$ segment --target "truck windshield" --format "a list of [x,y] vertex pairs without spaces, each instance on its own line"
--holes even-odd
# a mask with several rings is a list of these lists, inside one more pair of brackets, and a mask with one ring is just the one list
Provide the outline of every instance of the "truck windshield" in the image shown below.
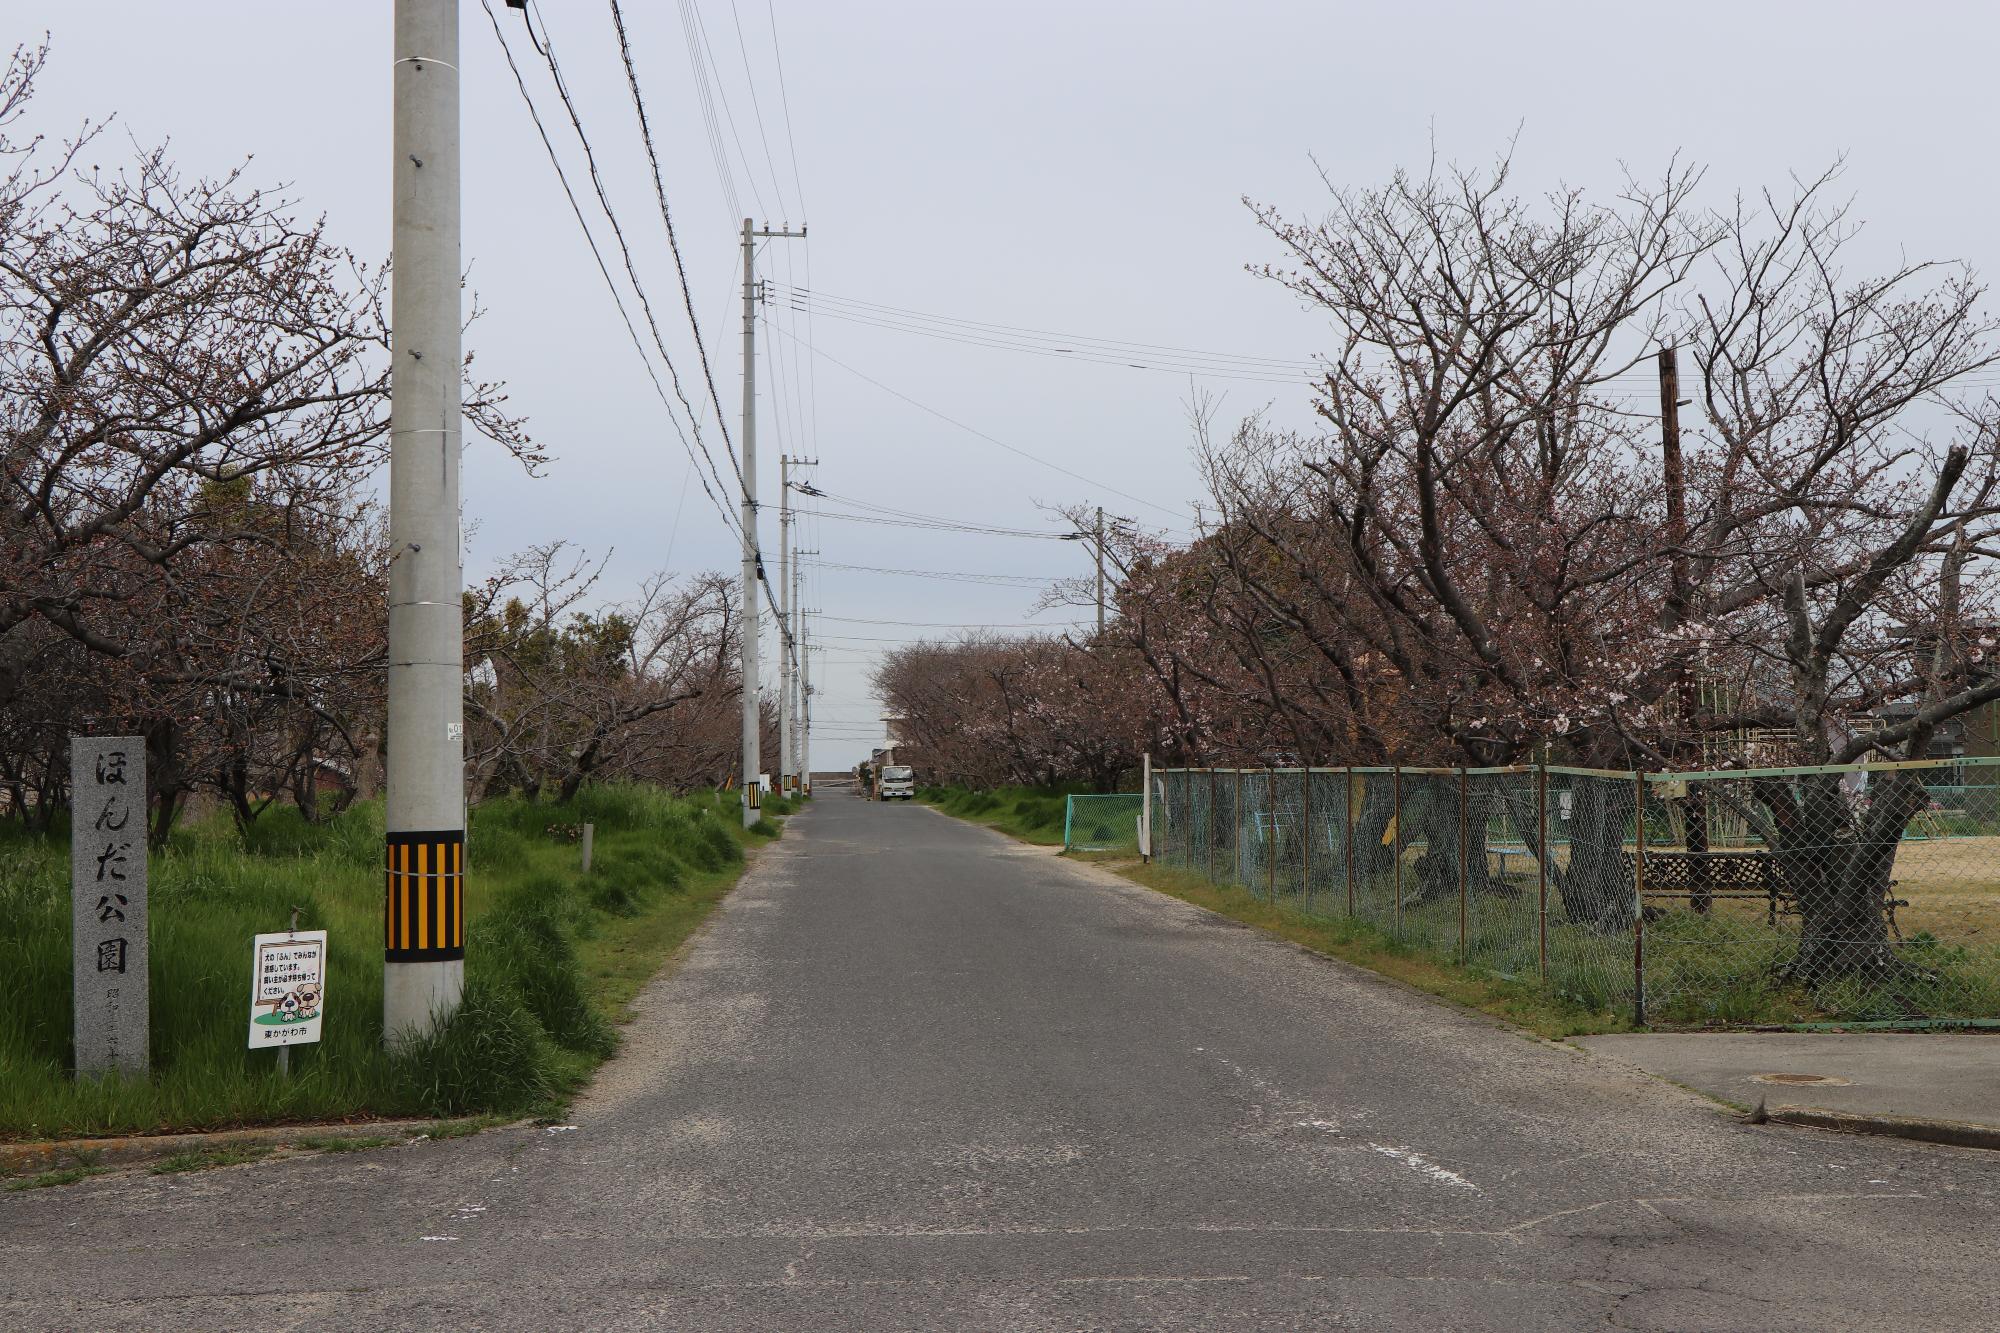
[[913,769],[906,766],[888,766],[883,769],[883,777],[885,781],[910,781],[913,777]]

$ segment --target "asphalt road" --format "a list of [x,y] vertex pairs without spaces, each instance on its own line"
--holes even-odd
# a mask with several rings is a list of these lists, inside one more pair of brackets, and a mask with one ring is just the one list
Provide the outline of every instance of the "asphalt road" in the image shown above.
[[2000,1327],[2000,1155],[1735,1123],[1698,1098],[1581,1051],[1534,1042],[1163,898],[917,808],[868,805],[840,795],[800,817],[639,1007],[626,1047],[565,1126],[179,1176],[119,1175],[61,1189],[0,1194],[0,1328],[774,1328],[1966,1329]]

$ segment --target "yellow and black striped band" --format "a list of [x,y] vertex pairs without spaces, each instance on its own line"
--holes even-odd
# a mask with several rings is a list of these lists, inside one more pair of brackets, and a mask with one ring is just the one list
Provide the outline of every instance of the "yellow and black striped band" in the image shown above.
[[385,959],[391,962],[461,960],[464,955],[463,880],[464,835],[462,830],[418,832],[389,832],[386,838]]

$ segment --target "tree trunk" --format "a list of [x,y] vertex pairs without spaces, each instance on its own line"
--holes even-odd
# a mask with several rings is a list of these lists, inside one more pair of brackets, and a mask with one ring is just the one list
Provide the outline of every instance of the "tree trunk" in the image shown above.
[[1922,784],[1913,774],[1892,771],[1873,786],[1865,812],[1858,812],[1835,774],[1758,781],[1755,792],[1777,827],[1780,871],[1801,915],[1800,951],[1788,971],[1795,979],[1810,985],[1851,977],[1886,977],[1902,967],[1889,941],[1887,911],[1894,863],[1904,830],[1927,799]]
[[[1550,871],[1569,921],[1611,933],[1630,930],[1634,913],[1634,879],[1624,845],[1631,804],[1628,785],[1615,779],[1577,777],[1570,786],[1569,857],[1566,868],[1551,860]],[[1551,792],[1551,805],[1556,804],[1556,794]]]
[[155,850],[163,850],[188,787],[179,761],[177,728],[172,721],[154,722],[145,728],[149,783],[154,801],[154,819],[148,836],[149,846]]

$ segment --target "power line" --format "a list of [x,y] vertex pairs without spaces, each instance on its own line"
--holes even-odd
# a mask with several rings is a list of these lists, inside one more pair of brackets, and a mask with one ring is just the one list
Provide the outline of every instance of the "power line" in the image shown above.
[[1080,627],[1093,623],[1088,621],[1003,623],[997,622],[914,622],[891,619],[876,619],[822,614],[821,619],[843,623],[916,628],[971,629],[1018,628],[1042,629],[1048,628]]
[[838,309],[868,317],[963,331],[968,335],[1001,338],[1134,355],[1160,355],[1199,364],[1212,363],[1222,368],[1235,367],[1262,373],[1311,373],[1321,368],[1317,361],[1224,352],[1101,337],[936,314],[796,287],[787,294],[832,316]]
[[[540,50],[585,156],[590,178],[601,207],[613,231],[630,281],[678,398],[694,429],[694,436],[704,455],[709,455],[706,445],[701,442],[698,418],[684,391],[676,366],[667,350],[650,302],[640,278],[622,227],[612,206],[598,168],[596,154],[580,121],[580,117],[554,53],[552,39],[544,21]],[[539,6],[530,1],[532,9],[522,11],[532,39],[533,30],[530,15],[540,16]],[[728,456],[740,483],[742,475],[731,452]],[[724,428],[718,417],[718,429]]]
[[[808,230],[809,213],[803,194],[802,176],[799,167],[796,141],[789,104],[789,95],[773,0],[765,0],[783,117],[784,132],[794,183],[794,197],[799,209],[802,227]],[[809,444],[814,457],[819,455],[819,446],[816,382],[816,364],[808,357],[803,391],[806,399],[806,418],[809,424]],[[808,287],[812,281],[811,242],[809,237],[804,244],[804,262]],[[790,251],[788,247],[785,253],[788,281],[792,272]],[[811,315],[808,311],[808,333],[812,331]]]
[[959,532],[976,535],[1004,536],[1048,540],[1068,540],[1064,534],[949,522],[893,518],[876,515],[850,514],[814,509],[801,509],[794,512],[809,514],[817,518],[937,531]]
[[787,142],[794,180],[795,197],[799,205],[802,224],[808,217],[804,199],[796,149],[796,141],[793,131],[782,54],[774,8],[772,0],[765,0],[769,19]]
[[711,401],[717,410],[717,426],[727,448],[734,449],[693,302],[690,285],[664,187],[662,172],[637,74],[619,0],[610,0],[610,8],[617,34],[628,85],[649,164],[656,195],[677,274],[685,308]]
[[1024,587],[1039,587],[1060,581],[1058,576],[1043,578],[1041,576],[878,567],[817,560],[810,567],[856,572],[865,572],[926,578],[935,580],[993,584],[997,586]]
[[[600,249],[583,213],[489,0],[481,1],[559,180],[617,306],[632,341],[692,463],[698,451],[718,485],[727,490],[705,442],[701,441],[698,420],[684,392],[637,274],[624,234],[604,189],[593,152],[556,60],[545,23],[538,42],[527,10],[522,11],[530,42],[544,57],[589,163],[589,170],[601,206],[615,233],[629,278],[640,301],[660,357],[666,364],[679,400],[695,430],[692,444],[675,416]],[[704,491],[734,536],[745,540],[744,530],[708,485],[708,477],[696,472]],[[766,606],[776,614],[776,602],[759,552],[757,576]],[[732,452],[728,457],[740,485],[744,477]]]
[[1076,480],[1161,512],[1192,521],[1193,515],[1164,506],[1093,479],[1021,449],[986,432],[956,419],[893,388],[855,368],[790,332],[781,330],[785,336],[803,344],[813,355],[820,357],[898,399],[932,416],[1009,452]]
[[739,50],[745,72],[746,85],[752,104],[754,117],[774,191],[779,200],[781,213],[785,213],[783,193],[770,149],[769,141],[761,111],[761,103],[756,91],[756,79],[751,67],[739,10],[736,0],[730,0],[732,19],[738,40]]
[[1190,374],[1206,378],[1258,383],[1307,384],[1315,377],[1304,370],[1292,374],[1256,373],[1244,368],[1214,366],[1196,363],[1171,363],[1158,357],[1142,363],[1131,359],[1132,353],[1101,352],[1097,349],[1062,346],[1039,346],[1013,340],[936,330],[803,303],[793,303],[793,310],[803,313],[817,313],[836,320],[884,330],[901,332],[958,344],[1034,355],[1076,363],[1087,363],[1181,376]]
[[[814,639],[847,643],[882,643],[908,646],[913,644],[938,642],[940,636],[921,635],[896,637],[837,634],[817,634]],[[1009,640],[1023,640],[1038,637],[1026,635],[1003,636]],[[1052,625],[1047,628],[1063,628],[1058,625]]]
[[688,51],[712,160],[733,221],[741,215],[740,202],[721,133],[720,120],[716,112],[710,74],[703,56],[689,0],[678,0],[684,41]]
[[1207,352],[1042,330],[1031,330],[931,314],[814,294],[794,287],[787,293],[793,308],[856,324],[988,348],[1171,374],[1188,374],[1274,384],[1301,384],[1324,374],[1324,366],[1309,360],[1280,360],[1222,352]]
[[[482,5],[550,161],[630,339],[689,458],[695,464],[698,439],[692,443],[681,426],[617,286],[562,165],[489,0],[482,0]],[[708,477],[696,472],[706,495],[731,531],[741,534],[735,520],[710,487]],[[721,481],[704,446],[699,451],[720,486]]]
[[707,56],[709,67],[716,73],[715,96],[719,102],[733,142],[759,212],[763,214],[769,213],[757,184],[756,173],[751,169],[749,156],[743,147],[732,109],[720,76],[720,65],[715,58],[698,3],[690,3],[687,7],[692,16],[695,31]]

